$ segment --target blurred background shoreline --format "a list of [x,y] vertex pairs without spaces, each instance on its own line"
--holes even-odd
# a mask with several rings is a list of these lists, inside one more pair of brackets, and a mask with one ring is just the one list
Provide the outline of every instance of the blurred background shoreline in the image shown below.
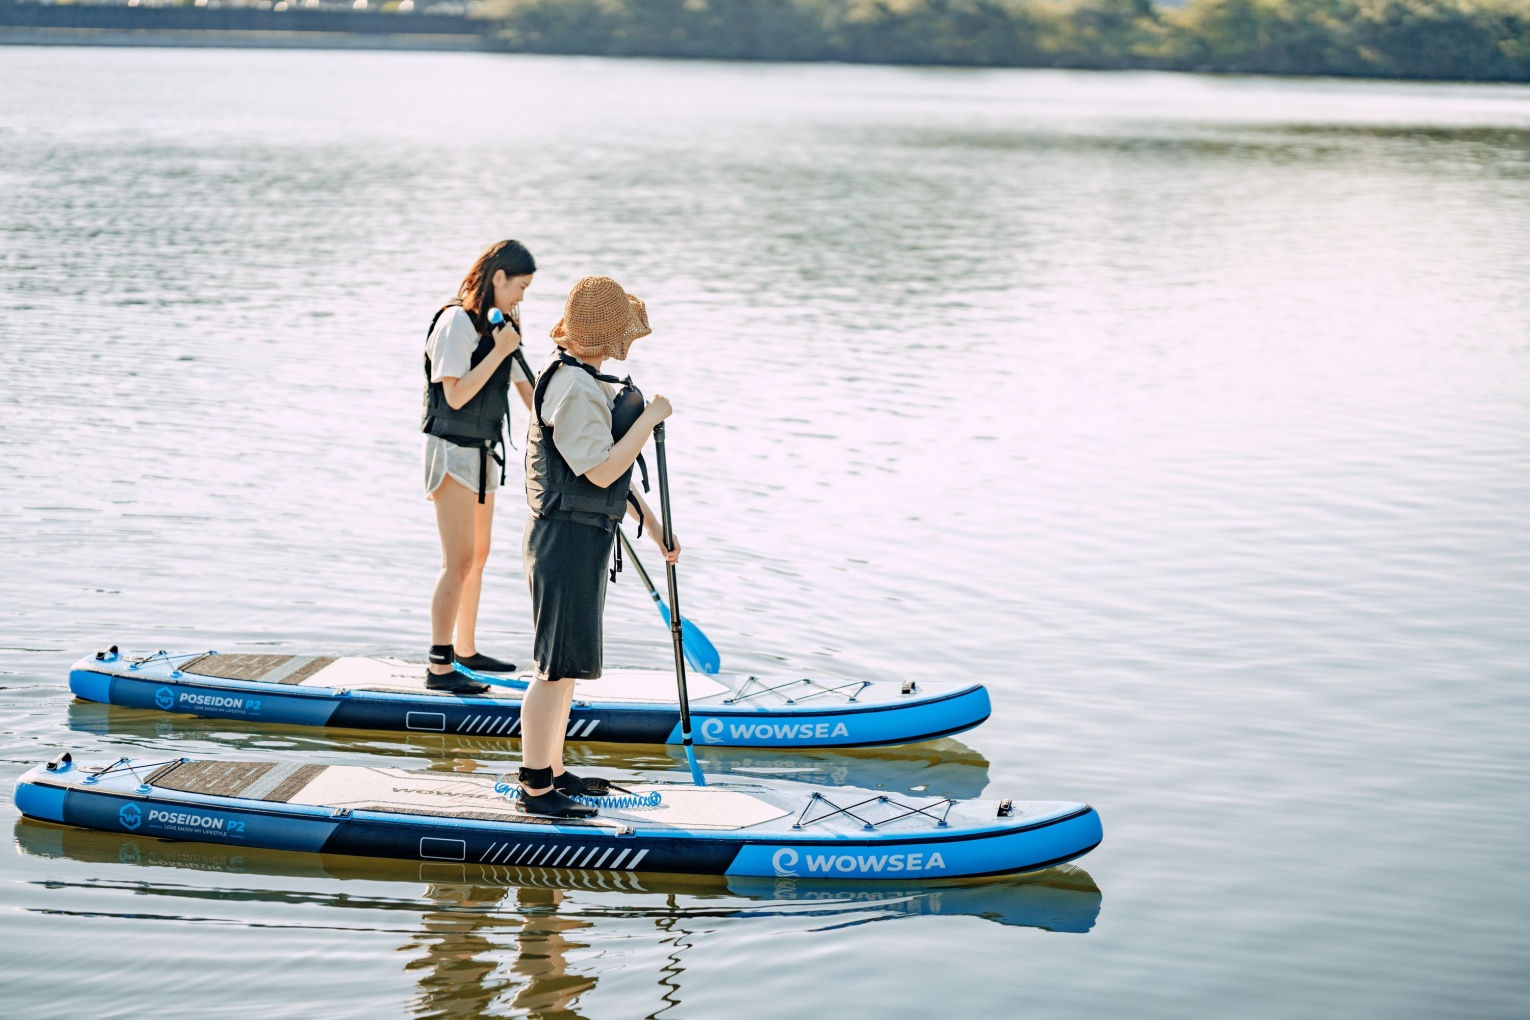
[[569,55],[934,66],[1162,71],[1488,82],[1530,82],[1530,3],[1525,0],[1190,0],[1182,5],[1141,0],[469,0],[115,0],[108,2],[0,1],[0,45],[67,45],[466,50]]

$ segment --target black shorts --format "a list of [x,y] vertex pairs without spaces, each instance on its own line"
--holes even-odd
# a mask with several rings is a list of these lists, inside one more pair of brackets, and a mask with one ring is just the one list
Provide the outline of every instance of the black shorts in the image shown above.
[[603,617],[609,562],[616,531],[568,519],[529,517],[523,538],[523,561],[531,596],[534,622],[534,653],[537,677],[549,680],[599,678],[603,671]]

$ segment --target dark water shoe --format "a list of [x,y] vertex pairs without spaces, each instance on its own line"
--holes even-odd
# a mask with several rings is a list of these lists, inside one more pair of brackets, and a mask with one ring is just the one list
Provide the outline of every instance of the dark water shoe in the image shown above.
[[604,778],[592,777],[580,778],[569,771],[553,777],[553,788],[568,797],[586,796],[599,797],[608,795],[612,788],[611,783]]
[[482,694],[489,690],[488,685],[472,680],[455,671],[447,674],[437,674],[428,670],[425,685],[428,690],[456,694]]
[[501,660],[479,653],[467,656],[457,655],[455,661],[466,668],[479,672],[502,673],[516,672],[516,664]]
[[555,788],[543,794],[533,795],[526,792],[523,787],[519,801],[522,810],[531,814],[554,817],[571,818],[588,818],[596,816],[598,812],[595,807],[578,803]]

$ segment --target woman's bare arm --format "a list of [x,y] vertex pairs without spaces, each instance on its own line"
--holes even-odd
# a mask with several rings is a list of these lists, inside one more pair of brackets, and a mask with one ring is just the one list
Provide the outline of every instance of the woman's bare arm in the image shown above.
[[634,507],[630,499],[627,506],[627,516],[635,522],[642,524],[647,534],[659,548],[667,562],[672,563],[677,562],[682,548],[678,536],[673,536],[673,549],[665,549],[662,536],[662,522],[638,492],[632,490],[631,499],[636,500],[638,507]]
[[663,395],[656,395],[624,437],[612,445],[605,461],[585,472],[583,476],[601,488],[607,488],[630,469],[654,428],[672,413],[670,402]]
[[476,396],[504,361],[519,346],[521,337],[510,327],[502,326],[493,333],[495,344],[493,350],[476,366],[463,376],[442,378],[441,383],[446,401],[454,409],[459,409]]

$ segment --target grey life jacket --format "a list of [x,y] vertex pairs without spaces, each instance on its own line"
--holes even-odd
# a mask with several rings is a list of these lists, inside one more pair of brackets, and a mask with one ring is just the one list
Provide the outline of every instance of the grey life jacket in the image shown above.
[[[526,454],[526,495],[532,514],[539,518],[565,519],[610,531],[622,520],[628,500],[636,501],[630,494],[632,468],[605,489],[581,475],[576,475],[556,448],[553,426],[544,421],[542,411],[547,386],[556,371],[565,366],[583,370],[597,380],[623,386],[617,395],[612,416],[613,441],[621,439],[640,416],[645,405],[643,397],[629,378],[624,380],[604,374],[562,351],[537,381],[533,399],[533,416],[528,431]],[[637,464],[642,470],[644,491],[648,488],[646,463],[640,457]]]
[[[485,502],[488,462],[491,456],[500,466],[501,484],[506,481],[503,437],[509,414],[509,396],[512,374],[512,359],[506,358],[476,395],[459,408],[452,408],[445,397],[443,383],[431,381],[431,360],[427,352],[424,359],[426,385],[421,430],[459,446],[478,448],[480,452],[478,502]],[[470,311],[468,315],[480,338],[470,358],[470,367],[476,367],[493,351],[494,343],[491,326]],[[449,308],[462,306],[460,301],[452,301],[436,312],[427,331],[427,341],[442,314]],[[515,328],[513,321],[507,320],[509,327]]]

